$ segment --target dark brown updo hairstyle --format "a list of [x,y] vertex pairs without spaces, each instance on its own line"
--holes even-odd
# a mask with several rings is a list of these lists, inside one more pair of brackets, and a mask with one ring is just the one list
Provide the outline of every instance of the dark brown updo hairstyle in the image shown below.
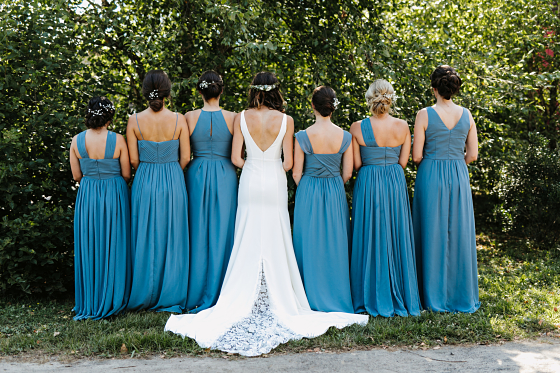
[[332,115],[338,104],[338,100],[336,98],[336,93],[331,87],[325,86],[319,86],[314,90],[312,98],[312,102],[316,111],[323,117],[328,117]]
[[249,91],[249,104],[248,108],[260,108],[261,106],[265,106],[272,110],[277,110],[283,113],[285,112],[284,106],[285,102],[280,92],[279,87],[280,83],[275,75],[270,72],[258,72],[253,79]]
[[93,97],[89,102],[87,106],[85,118],[86,120],[86,127],[91,129],[95,129],[100,128],[104,126],[109,123],[113,119],[115,112],[115,108],[111,101],[104,97]]
[[156,112],[160,111],[164,105],[164,98],[170,97],[171,89],[171,82],[166,73],[162,70],[151,70],[146,75],[143,81],[142,89],[142,93],[145,99],[148,100],[150,108]]
[[455,70],[455,69],[448,65],[440,65],[434,70],[430,76],[431,82],[431,86],[436,89],[441,96],[446,100],[450,100],[452,96],[453,96],[459,92],[461,87],[462,81],[459,75]]
[[197,83],[197,89],[202,95],[205,101],[215,98],[219,97],[222,93],[224,84],[221,76],[217,72],[210,70],[203,73],[200,77]]

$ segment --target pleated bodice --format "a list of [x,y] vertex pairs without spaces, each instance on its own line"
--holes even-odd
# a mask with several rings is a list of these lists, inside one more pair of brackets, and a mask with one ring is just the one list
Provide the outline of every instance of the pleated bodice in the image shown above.
[[206,111],[202,110],[194,130],[191,136],[191,145],[194,158],[213,159],[222,159],[231,160],[231,149],[233,136],[230,132],[223,116],[222,111]]
[[179,139],[159,142],[144,140],[139,140],[138,142],[139,156],[140,162],[149,163],[164,163],[177,162],[179,158]]
[[308,136],[305,130],[296,133],[296,138],[301,148],[305,154],[305,160],[303,173],[305,176],[309,176],[323,178],[330,178],[340,176],[340,168],[342,155],[348,148],[352,139],[351,135],[346,131],[344,131],[342,143],[338,153],[326,154],[315,154]]
[[449,130],[445,125],[436,111],[431,107],[427,107],[428,117],[428,127],[425,133],[425,142],[423,154],[423,159],[450,160],[463,160],[465,156],[464,150],[467,136],[470,129],[470,123],[468,115],[463,107],[463,114],[454,128]]
[[82,131],[77,138],[77,145],[81,158],[79,159],[80,167],[84,177],[87,177],[92,179],[103,180],[121,176],[121,168],[119,159],[113,159],[116,146],[116,134],[108,130],[104,159],[95,159],[89,158],[85,144],[86,131]]
[[381,147],[377,145],[371,124],[370,118],[367,118],[361,121],[361,128],[364,141],[367,146],[360,146],[360,150],[363,166],[375,165],[380,166],[387,166],[394,165],[398,163],[401,147],[401,145],[394,147]]

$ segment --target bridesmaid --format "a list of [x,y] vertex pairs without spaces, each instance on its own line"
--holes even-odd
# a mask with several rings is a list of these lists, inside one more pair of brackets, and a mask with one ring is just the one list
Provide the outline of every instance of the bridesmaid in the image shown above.
[[86,114],[86,130],[73,138],[70,151],[70,160],[73,177],[80,185],[75,206],[74,229],[75,279],[75,320],[90,318],[96,320],[116,314],[125,309],[130,293],[131,280],[130,225],[130,201],[127,183],[131,174],[127,145],[122,135],[110,131],[106,128],[112,121],[115,111],[113,104],[104,97],[94,97],[89,102]]
[[477,131],[472,115],[468,110],[453,103],[451,97],[459,92],[462,80],[451,66],[441,65],[431,75],[431,85],[437,102],[434,106],[422,109],[417,115],[414,134],[413,161],[419,165],[417,174],[413,204],[413,216],[420,292],[424,308],[434,311],[464,312],[469,313],[475,312],[480,306],[478,291],[475,224],[469,176],[467,164],[477,159],[478,149]]
[[127,138],[131,161],[136,171],[132,189],[132,223],[133,277],[131,294],[128,308],[132,310],[146,309],[181,313],[186,307],[189,264],[188,201],[183,171],[190,159],[189,131],[184,116],[172,112],[165,107],[165,101],[170,95],[171,83],[166,73],[159,69],[148,72],[143,82],[142,93],[149,103],[149,108],[129,118],[127,130]]
[[235,113],[220,109],[219,102],[223,89],[223,80],[215,71],[207,71],[198,79],[197,88],[204,101],[203,108],[184,114],[190,132],[193,156],[186,173],[186,183],[189,199],[190,259],[187,305],[187,309],[196,312],[212,307],[217,301],[227,267],[233,245],[238,186],[236,170],[231,161],[231,150],[233,135],[233,124]]
[[381,315],[385,317],[419,315],[421,306],[418,291],[412,224],[407,187],[403,170],[406,166],[410,155],[411,137],[408,125],[405,121],[391,116],[394,90],[390,83],[380,78],[371,84],[365,96],[370,111],[372,116],[352,124],[350,131],[353,135],[355,168],[359,171],[354,188],[352,210],[353,232],[351,263],[351,274],[352,294],[355,312],[367,312],[373,316]]
[[[338,103],[335,91],[328,86],[320,86],[314,90],[311,104],[317,121],[306,130],[300,131],[296,135],[293,176],[297,186],[294,215],[293,242],[297,262],[311,309],[317,311],[354,313],[350,287],[349,258],[349,243],[350,225],[348,207],[344,185],[352,176],[353,161],[352,156],[352,136],[331,122],[331,116]],[[342,162],[342,177],[340,171]]]

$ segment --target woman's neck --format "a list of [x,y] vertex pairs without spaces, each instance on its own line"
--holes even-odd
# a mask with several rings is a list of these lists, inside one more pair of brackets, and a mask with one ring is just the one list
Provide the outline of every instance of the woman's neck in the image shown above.
[[446,107],[451,107],[455,105],[452,99],[447,100],[442,97],[443,96],[437,95],[436,98],[436,104],[437,106]]
[[316,118],[316,122],[314,123],[320,126],[326,126],[333,125],[332,120],[331,122],[331,117],[325,117],[316,114],[315,116]]
[[217,111],[221,110],[220,106],[219,105],[219,98],[213,98],[215,99],[211,99],[208,101],[204,101],[204,103],[203,110],[208,111]]

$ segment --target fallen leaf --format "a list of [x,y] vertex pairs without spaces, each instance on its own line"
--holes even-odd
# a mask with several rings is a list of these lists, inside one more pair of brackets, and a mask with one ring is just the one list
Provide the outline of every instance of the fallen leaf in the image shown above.
[[316,348],[315,347],[314,352],[320,352],[320,348]]
[[445,344],[446,342],[447,344],[447,337],[445,336],[443,340]]
[[554,311],[557,312],[558,310],[558,308],[556,307],[554,307]]
[[436,350],[440,349],[440,346],[437,346],[432,349],[434,350]]
[[37,340],[36,343],[39,344],[41,343],[41,340]]
[[234,353],[230,352],[228,353],[226,354],[231,356],[232,355],[234,355]]
[[538,325],[542,325],[543,321],[544,320],[539,320],[538,323]]
[[54,332],[53,335],[55,337],[61,334],[60,332]]
[[125,344],[123,343],[120,350],[121,354],[125,354],[128,353],[128,350]]

